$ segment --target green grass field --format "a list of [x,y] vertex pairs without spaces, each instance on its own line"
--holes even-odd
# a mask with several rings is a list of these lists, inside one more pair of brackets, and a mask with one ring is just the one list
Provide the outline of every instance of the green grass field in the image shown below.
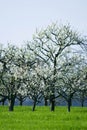
[[56,107],[56,108],[55,112],[50,112],[50,108],[48,107],[36,107],[36,111],[34,112],[31,111],[31,107],[26,106],[19,107],[21,106],[16,107],[18,106],[15,107],[14,112],[8,112],[8,107],[6,106],[2,107],[1,105],[0,108],[0,130],[87,130],[87,108],[76,107],[72,107],[70,113],[67,112],[67,108],[65,107]]

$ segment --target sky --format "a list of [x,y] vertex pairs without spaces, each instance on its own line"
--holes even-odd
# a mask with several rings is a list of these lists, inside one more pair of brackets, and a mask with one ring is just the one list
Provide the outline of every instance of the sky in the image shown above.
[[39,29],[44,28],[47,26],[52,24],[53,23],[57,22],[60,24],[65,24],[70,23],[71,27],[78,31],[79,32],[85,35],[87,35],[87,0],[0,0],[0,43],[4,44],[4,45],[8,43],[14,44],[19,46],[24,44],[28,41],[32,41],[32,37],[36,30],[36,28]]

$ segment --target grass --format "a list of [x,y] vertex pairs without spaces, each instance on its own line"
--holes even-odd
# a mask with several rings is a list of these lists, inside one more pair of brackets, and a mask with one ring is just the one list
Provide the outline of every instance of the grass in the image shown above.
[[72,107],[70,113],[67,112],[67,108],[65,107],[56,107],[56,108],[55,112],[50,112],[49,107],[37,107],[35,112],[33,112],[31,111],[31,107],[25,106],[19,107],[21,106],[16,106],[14,112],[8,112],[8,107],[6,106],[2,107],[1,105],[0,107],[0,130],[87,130],[87,109],[85,106],[84,108],[78,107]]

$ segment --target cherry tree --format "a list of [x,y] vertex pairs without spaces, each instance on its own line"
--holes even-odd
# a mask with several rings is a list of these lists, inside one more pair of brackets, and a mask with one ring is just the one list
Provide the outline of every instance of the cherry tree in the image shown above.
[[37,31],[35,35],[33,36],[33,40],[32,42],[28,42],[27,45],[28,49],[32,51],[36,56],[38,58],[42,61],[46,63],[50,68],[50,65],[53,70],[53,77],[54,77],[50,90],[51,88],[52,93],[51,94],[51,111],[54,111],[55,107],[55,99],[54,101],[55,95],[55,85],[56,79],[55,81],[55,76],[57,72],[56,68],[58,64],[58,60],[63,51],[65,51],[69,46],[73,46],[82,44],[84,41],[83,37],[82,39],[81,37],[77,32],[72,30],[70,26],[71,25],[65,25],[57,26],[57,24],[52,24],[52,25],[47,27],[47,28],[40,31]]
[[68,53],[64,54],[66,55],[63,55],[62,61],[60,61],[61,66],[61,70],[59,71],[58,72],[56,78],[59,78],[56,81],[56,91],[64,98],[67,103],[68,107],[68,112],[70,112],[70,108],[72,103],[73,96],[81,89],[82,91],[83,87],[81,84],[82,77],[82,73],[83,75],[82,70],[84,66],[84,59],[81,55],[77,55],[75,52],[75,54],[73,53],[72,55]]

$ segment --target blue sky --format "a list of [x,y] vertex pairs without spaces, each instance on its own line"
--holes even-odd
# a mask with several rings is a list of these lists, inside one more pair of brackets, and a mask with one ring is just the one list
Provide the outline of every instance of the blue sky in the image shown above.
[[53,22],[54,22],[58,21],[59,25],[61,23],[63,24],[70,23],[72,27],[79,31],[79,32],[84,34],[87,35],[87,0],[0,0],[0,43],[5,44],[10,43],[18,45],[24,44],[24,40],[25,42],[28,40],[30,41],[32,38],[32,36],[35,32],[36,28],[40,29],[41,27],[45,28],[45,27]]

